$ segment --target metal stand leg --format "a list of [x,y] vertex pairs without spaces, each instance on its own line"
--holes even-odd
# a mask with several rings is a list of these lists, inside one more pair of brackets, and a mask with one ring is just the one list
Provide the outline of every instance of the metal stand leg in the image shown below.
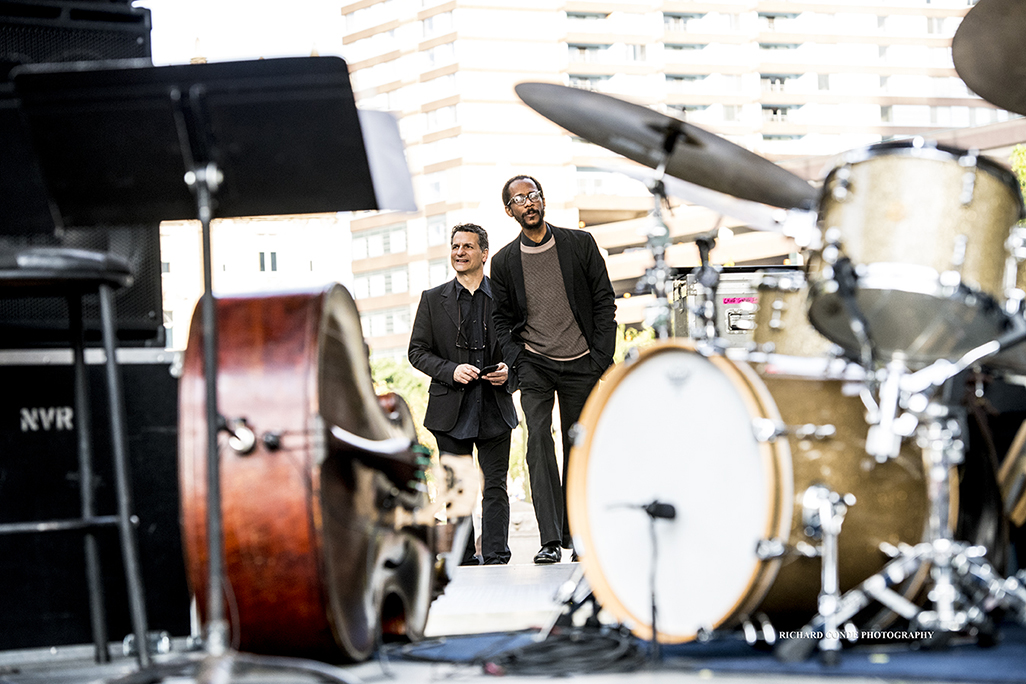
[[118,503],[118,525],[132,624],[137,646],[137,658],[141,667],[147,667],[150,660],[146,640],[147,622],[143,585],[139,561],[136,533],[133,524],[131,486],[129,476],[127,435],[125,410],[121,379],[116,360],[114,296],[112,288],[108,285],[100,285],[99,292],[102,332],[106,361],[106,374],[110,412],[111,436]]
[[[81,295],[76,293],[67,297],[73,358],[75,397],[75,417],[77,437],[81,516],[86,522],[95,518],[94,489],[92,459],[92,423],[87,366],[85,361]],[[95,529],[88,525],[84,531],[84,547],[91,625],[95,648],[95,658],[97,662],[105,663],[110,661],[101,566]]]

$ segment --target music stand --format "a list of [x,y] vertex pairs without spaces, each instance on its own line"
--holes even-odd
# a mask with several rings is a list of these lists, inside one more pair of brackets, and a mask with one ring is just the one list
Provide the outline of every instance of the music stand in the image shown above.
[[[345,62],[335,56],[151,67],[144,61],[24,66],[12,72],[16,93],[36,151],[54,214],[64,225],[127,224],[198,218],[202,224],[204,368],[206,388],[208,519],[208,604],[204,643],[209,658],[199,674],[223,680],[237,656],[227,656],[227,631],[221,587],[224,565],[217,436],[225,424],[217,408],[217,322],[211,283],[210,222],[215,212],[231,217],[383,209],[416,210],[410,181],[395,120],[380,112],[358,114]],[[308,670],[346,682],[344,675],[306,661],[249,657],[250,664]],[[156,681],[181,672],[182,665],[163,666],[163,673],[139,673],[123,681]],[[375,135],[366,137],[361,122]]]

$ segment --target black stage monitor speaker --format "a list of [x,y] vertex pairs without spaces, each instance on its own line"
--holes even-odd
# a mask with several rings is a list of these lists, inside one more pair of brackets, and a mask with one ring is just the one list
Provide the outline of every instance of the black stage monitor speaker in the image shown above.
[[[122,346],[164,346],[158,225],[70,228],[55,235],[47,203],[45,187],[34,164],[31,149],[8,89],[0,88],[0,169],[0,250],[13,250],[28,246],[64,246],[112,252],[127,259],[134,270],[135,284],[116,293],[118,337]],[[0,86],[12,68],[21,64],[151,58],[149,9],[131,7],[128,2],[53,0],[0,0]],[[0,298],[0,348],[33,348],[68,345],[68,316],[66,304],[62,298],[4,298]],[[85,300],[86,334],[89,345],[100,344],[98,306],[95,296]]]
[[[177,458],[177,380],[171,373],[179,354],[155,349],[124,349],[119,352],[124,388],[135,513],[138,517],[139,554],[150,630],[166,630],[173,636],[189,635],[189,599],[180,534]],[[21,522],[76,517],[80,509],[73,394],[74,390],[70,350],[0,350],[0,385],[8,390],[0,394],[0,522]],[[74,533],[0,535],[0,650],[91,643],[91,634],[82,535]],[[115,515],[116,507],[103,367],[89,357],[97,514]],[[115,527],[98,532],[110,639],[117,640],[131,632],[123,568]]]
[[[165,331],[163,326],[159,224],[150,225],[65,229],[59,237],[49,234],[23,235],[0,235],[0,251],[28,246],[62,246],[109,252],[123,257],[130,263],[134,274],[134,284],[115,292],[118,337],[120,346],[164,346]],[[0,297],[0,348],[38,348],[68,346],[69,323],[66,299],[58,297]],[[101,346],[98,295],[89,295],[84,298],[85,333],[88,346]]]
[[150,31],[151,27],[150,10],[143,8],[133,8],[127,3],[62,0],[0,0],[0,74],[4,79],[12,67],[22,64],[92,61],[151,57]]

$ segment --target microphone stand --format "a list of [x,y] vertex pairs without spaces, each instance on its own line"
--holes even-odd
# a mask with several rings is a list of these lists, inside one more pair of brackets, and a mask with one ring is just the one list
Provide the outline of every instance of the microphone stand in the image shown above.
[[648,515],[650,524],[650,533],[652,544],[652,560],[650,570],[650,593],[651,627],[652,635],[651,640],[650,659],[653,665],[661,661],[661,650],[658,637],[657,616],[657,575],[658,545],[656,531],[656,523],[658,519],[672,520],[676,519],[676,510],[674,505],[654,500],[650,503],[645,505],[631,504],[624,504],[620,506],[611,506],[611,508],[622,507],[642,510]]

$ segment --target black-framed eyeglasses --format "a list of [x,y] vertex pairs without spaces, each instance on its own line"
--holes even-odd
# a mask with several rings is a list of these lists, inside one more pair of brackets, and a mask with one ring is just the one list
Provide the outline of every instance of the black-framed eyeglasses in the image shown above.
[[521,206],[525,204],[529,200],[533,202],[540,200],[542,197],[541,191],[536,190],[530,192],[525,195],[521,194],[514,195],[509,202],[508,201],[506,207],[511,203]]
[[[484,346],[471,346],[465,334],[462,330],[462,324],[463,318],[461,309],[458,316],[457,327],[456,342],[455,344],[456,348],[470,352],[486,351]],[[487,329],[487,324],[485,324],[485,333]]]

